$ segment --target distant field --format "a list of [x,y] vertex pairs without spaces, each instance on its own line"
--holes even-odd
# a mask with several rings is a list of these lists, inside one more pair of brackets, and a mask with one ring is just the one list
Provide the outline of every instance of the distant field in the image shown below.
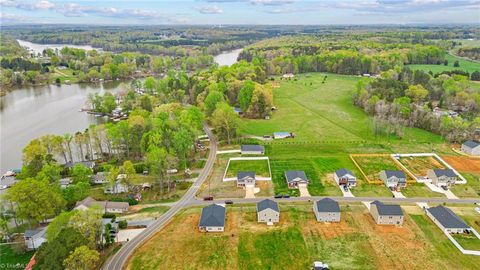
[[[127,269],[254,269],[309,269],[313,261],[318,260],[328,263],[331,269],[476,269],[479,259],[475,256],[462,255],[438,228],[423,214],[407,214],[402,227],[376,225],[365,207],[359,204],[342,205],[342,221],[338,223],[316,223],[310,204],[300,204],[293,206],[280,205],[281,210],[280,223],[270,227],[256,222],[255,205],[227,207],[226,231],[222,233],[200,233],[197,228],[200,212],[199,208],[186,209],[176,216],[165,228],[137,250],[130,259]],[[397,258],[401,254],[402,260]]]
[[[445,58],[446,59],[448,60],[448,65],[444,67],[443,63],[439,65],[416,65],[418,64],[410,65],[406,65],[413,70],[416,70],[431,71],[434,73],[438,73],[444,71],[459,70],[463,70],[468,72],[471,73],[475,71],[480,71],[480,63],[466,60],[464,59],[447,54]],[[457,59],[458,60],[460,65],[459,67],[453,67],[454,63]]]

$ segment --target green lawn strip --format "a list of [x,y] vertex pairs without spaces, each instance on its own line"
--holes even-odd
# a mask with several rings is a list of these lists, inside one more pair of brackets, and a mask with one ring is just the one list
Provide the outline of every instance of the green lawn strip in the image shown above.
[[270,175],[268,165],[268,161],[266,160],[230,160],[230,163],[227,169],[227,172],[226,177],[228,178],[237,176],[238,172],[243,171],[251,171],[255,172],[256,176],[269,177]]
[[476,250],[480,251],[480,239],[479,239],[472,233],[468,234],[452,234],[452,236],[464,249],[471,250]]
[[36,251],[31,251],[23,253],[19,253],[17,254],[10,246],[6,244],[2,244],[1,246],[0,244],[0,265],[1,265],[0,269],[6,269],[10,270],[19,269],[24,269],[25,267],[28,263],[35,252]]
[[137,213],[165,213],[171,207],[165,206],[151,206],[153,207],[148,207],[140,209]]
[[422,183],[408,183],[406,187],[401,190],[401,193],[407,197],[416,197],[418,198],[425,197],[432,198],[430,197],[437,198],[444,198],[445,196],[444,194],[432,191],[426,185]]
[[451,190],[456,196],[464,198],[476,198],[480,197],[480,174],[475,174],[462,173],[462,174],[468,182],[465,184],[458,184],[452,187],[451,186]]
[[443,265],[439,266],[439,269],[477,269],[480,261],[478,257],[479,256],[463,255],[435,224],[425,215],[410,215],[410,216],[421,230],[428,241],[433,248],[431,252],[436,259],[440,261]]

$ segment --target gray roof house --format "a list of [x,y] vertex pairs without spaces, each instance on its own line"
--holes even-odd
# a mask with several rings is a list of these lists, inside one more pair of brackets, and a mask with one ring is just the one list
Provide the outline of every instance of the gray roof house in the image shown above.
[[437,206],[426,209],[426,213],[432,220],[432,221],[444,231],[450,233],[462,233],[466,231],[470,231],[473,229],[469,226],[459,217],[450,209],[441,205]]
[[317,221],[322,222],[340,222],[340,208],[338,202],[333,200],[329,198],[325,198],[314,202],[313,208]]
[[83,200],[76,203],[75,209],[81,210],[85,210],[95,205],[96,206],[100,208],[103,212],[116,213],[123,213],[127,211],[128,211],[129,205],[127,202],[123,202],[103,201],[97,201],[90,197],[88,197]]
[[199,230],[209,232],[223,232],[224,230],[225,224],[226,210],[224,206],[216,204],[211,204],[211,205],[204,207],[202,211],[199,223]]
[[370,204],[370,212],[376,223],[380,225],[395,225],[399,226],[403,224],[404,219],[404,215],[402,210],[399,205],[387,205],[377,200],[376,200]]
[[258,222],[267,223],[268,225],[272,225],[274,223],[278,223],[279,221],[280,209],[279,211],[278,203],[269,199],[265,199],[257,203],[256,207],[257,209],[257,218]]
[[461,147],[461,150],[465,153],[469,155],[478,156],[480,156],[480,141],[469,140],[469,141],[464,142]]
[[46,238],[46,233],[47,227],[42,227],[44,228],[40,228],[32,230],[26,230],[24,233],[24,238],[25,244],[28,250],[32,250],[37,249],[45,242],[47,241]]
[[304,171],[286,171],[285,174],[286,180],[289,188],[298,188],[299,183],[300,184],[307,185],[309,181]]
[[254,186],[255,184],[256,177],[255,172],[249,171],[239,171],[237,174],[237,187]]
[[405,187],[406,185],[406,176],[404,172],[400,170],[384,170],[380,172],[380,178],[385,184],[388,188],[396,189],[401,187]]
[[342,185],[355,186],[356,184],[356,178],[354,174],[350,170],[343,168],[338,170],[334,172],[334,178],[336,182],[338,185]]
[[92,183],[97,184],[101,184],[106,183],[108,182],[107,178],[108,172],[99,172],[92,176]]
[[241,154],[248,155],[264,155],[265,151],[264,146],[260,145],[242,145],[241,148]]
[[454,185],[458,178],[457,174],[452,170],[450,169],[430,169],[432,170],[428,170],[427,174],[428,178],[432,180],[432,183],[438,186],[447,186]]

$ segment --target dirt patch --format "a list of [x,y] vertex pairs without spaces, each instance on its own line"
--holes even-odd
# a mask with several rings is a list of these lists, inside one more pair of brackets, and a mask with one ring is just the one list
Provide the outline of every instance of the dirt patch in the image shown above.
[[401,158],[399,161],[413,174],[418,177],[419,176],[426,176],[429,169],[444,169],[445,167],[440,161],[433,157],[429,156],[426,157],[409,157]]
[[301,228],[304,235],[308,235],[309,234],[314,235],[318,235],[327,240],[338,237],[342,235],[354,232],[354,229],[348,225],[344,218],[339,222],[318,222],[313,219],[309,219]]
[[480,173],[480,159],[471,158],[467,157],[459,156],[443,156],[442,158],[449,164],[458,171],[463,172],[476,173]]

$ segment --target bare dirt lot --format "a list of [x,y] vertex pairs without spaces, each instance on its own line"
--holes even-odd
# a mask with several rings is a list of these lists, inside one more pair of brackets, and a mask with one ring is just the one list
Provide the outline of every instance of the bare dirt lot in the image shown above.
[[462,172],[466,172],[480,174],[480,159],[476,159],[467,157],[459,156],[443,156],[442,158],[454,168],[459,171]]

